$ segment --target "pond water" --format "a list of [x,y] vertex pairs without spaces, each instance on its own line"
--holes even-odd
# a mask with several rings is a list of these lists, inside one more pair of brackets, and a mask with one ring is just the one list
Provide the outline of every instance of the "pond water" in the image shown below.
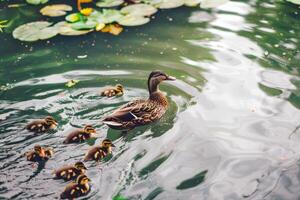
[[[283,2],[273,1],[240,0],[230,2],[214,10],[202,10],[198,8],[184,8],[160,11],[149,24],[135,28],[128,28],[118,37],[101,33],[93,33],[80,37],[56,37],[50,40],[33,43],[25,43],[12,39],[11,32],[17,25],[43,18],[37,12],[38,7],[29,6],[6,9],[7,2],[1,2],[0,19],[11,19],[10,26],[1,33],[0,56],[0,85],[5,85],[0,93],[0,199],[57,199],[66,184],[62,181],[53,180],[51,173],[55,168],[81,160],[90,146],[85,143],[77,145],[65,145],[61,142],[73,128],[91,124],[97,128],[97,144],[107,137],[113,140],[115,146],[112,157],[97,165],[92,162],[87,164],[89,169],[87,174],[92,180],[92,190],[85,199],[112,199],[117,193],[129,199],[165,200],[200,199],[225,200],[246,199],[265,199],[292,200],[300,198],[300,129],[300,81],[299,76],[300,51],[300,11],[297,6]],[[161,90],[165,92],[170,102],[170,107],[163,119],[152,125],[138,128],[123,136],[117,131],[109,129],[100,123],[100,119],[128,101],[148,95],[146,82],[148,74],[156,68],[178,78],[176,82],[161,84]],[[36,143],[54,147],[55,155],[42,167],[34,167],[22,157],[23,153],[33,148]],[[59,127],[55,132],[34,136],[23,129],[28,122],[50,114],[59,121]],[[120,83],[125,86],[125,95],[117,98],[104,98],[99,95],[104,87]],[[67,88],[64,84],[71,79],[81,80],[75,87]]]

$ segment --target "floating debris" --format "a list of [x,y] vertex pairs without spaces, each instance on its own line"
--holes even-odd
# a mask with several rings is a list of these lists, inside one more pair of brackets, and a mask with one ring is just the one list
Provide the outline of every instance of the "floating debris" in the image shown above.
[[70,88],[71,87],[75,86],[79,81],[80,80],[72,80],[74,79],[70,80],[64,85]]

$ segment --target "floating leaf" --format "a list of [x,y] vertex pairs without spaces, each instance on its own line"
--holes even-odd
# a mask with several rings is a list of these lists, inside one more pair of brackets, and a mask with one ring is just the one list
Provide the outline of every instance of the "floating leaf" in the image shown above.
[[204,171],[203,171],[197,174],[193,177],[191,178],[181,182],[176,188],[177,189],[181,190],[191,188],[196,186],[203,182],[205,178],[205,176],[208,171],[206,170]]
[[150,20],[151,19],[142,16],[134,15],[127,15],[121,18],[121,19],[117,21],[120,25],[127,26],[137,26],[145,24],[149,22]]
[[81,21],[76,22],[71,24],[71,27],[76,30],[89,29],[94,29],[96,27],[97,23],[93,21],[89,20],[85,22]]
[[112,23],[117,21],[124,16],[118,11],[120,10],[108,9],[103,9],[103,11],[101,12],[95,11],[87,18],[97,22],[98,23],[102,23],[107,24]]
[[80,9],[80,13],[86,16],[88,16],[93,12],[93,8],[85,8],[81,10]]
[[228,2],[230,0],[202,0],[200,6],[202,8],[214,8]]
[[48,0],[27,0],[25,1],[29,4],[35,5],[44,4],[48,2]]
[[187,7],[188,6],[193,7],[198,5],[198,3],[199,5],[202,0],[185,0],[184,3]]
[[51,23],[44,21],[36,21],[38,22],[33,22],[22,25],[16,28],[13,32],[13,37],[22,41],[26,41],[30,42],[31,41],[35,41],[39,40],[48,39],[58,34],[58,31],[56,27],[48,27],[52,24]]
[[161,9],[167,9],[176,8],[181,6],[185,4],[184,0],[146,0],[144,1],[152,5]]
[[286,0],[288,1],[295,4],[300,5],[300,0]]
[[124,7],[120,10],[122,14],[138,15],[143,16],[150,16],[157,12],[157,9],[151,5],[147,4],[134,4]]
[[70,80],[64,85],[70,88],[71,87],[75,86],[79,81],[80,80],[72,80],[74,79]]
[[0,32],[4,32],[3,31],[2,29],[8,26],[8,25],[5,24],[8,23],[8,20],[0,20]]
[[116,24],[111,24],[107,25],[103,28],[100,30],[103,32],[108,32],[114,35],[119,35],[123,30],[123,29],[120,25]]
[[81,20],[82,18],[81,14],[79,13],[73,13],[69,15],[67,15],[65,19],[67,20],[65,21],[72,22],[73,23]]
[[96,30],[97,31],[98,31],[102,30],[105,26],[105,24],[103,23],[98,23],[95,28]]
[[59,34],[67,36],[71,36],[82,35],[86,34],[94,30],[90,29],[92,30],[74,30],[69,23],[63,21],[61,22],[57,22],[59,23],[55,24],[55,27],[57,27],[58,31]]
[[66,11],[72,11],[72,7],[68,5],[62,4],[53,4],[55,5],[50,5],[46,6],[40,10],[40,13],[45,16],[55,17],[60,16],[66,15]]
[[124,4],[124,0],[104,0],[100,1],[97,3],[95,4],[99,7],[113,7],[121,5],[123,2]]

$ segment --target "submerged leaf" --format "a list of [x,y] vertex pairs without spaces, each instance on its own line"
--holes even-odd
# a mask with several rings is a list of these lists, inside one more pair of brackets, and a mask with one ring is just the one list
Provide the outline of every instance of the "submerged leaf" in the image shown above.
[[149,22],[151,20],[148,18],[143,16],[135,15],[127,15],[123,17],[117,21],[120,25],[127,26],[137,26],[145,24]]
[[64,4],[53,4],[55,5],[50,5],[46,6],[40,10],[40,12],[42,15],[47,16],[53,17],[62,16],[66,14],[66,11],[72,11],[72,7],[68,5]]
[[80,80],[72,80],[74,79],[70,80],[65,84],[65,86],[70,87],[72,87],[76,85],[79,81]]
[[157,9],[151,5],[147,4],[134,4],[124,7],[120,10],[122,14],[138,15],[143,16],[150,16],[157,12]]
[[124,0],[102,0],[97,3],[95,4],[99,7],[113,7],[121,5],[123,2],[124,4]]
[[200,184],[204,181],[206,173],[209,171],[205,170],[197,174],[193,177],[184,181],[183,181],[175,188],[181,190],[191,188],[196,186]]
[[27,42],[40,40],[47,39],[53,37],[58,34],[58,31],[56,27],[55,26],[49,27],[51,24],[51,23],[44,21],[36,21],[38,22],[33,22],[22,25],[16,28],[13,32],[13,37],[22,41],[29,41]]

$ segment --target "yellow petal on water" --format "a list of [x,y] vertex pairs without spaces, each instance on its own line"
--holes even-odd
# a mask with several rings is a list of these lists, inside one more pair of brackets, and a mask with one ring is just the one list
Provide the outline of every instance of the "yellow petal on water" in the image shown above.
[[100,30],[103,32],[108,32],[114,35],[118,35],[123,31],[123,27],[117,24],[109,24],[111,25],[106,25],[105,27]]
[[99,23],[97,24],[95,29],[97,30],[95,31],[99,31],[102,30],[105,26],[105,24],[103,23]]
[[80,9],[80,13],[86,16],[89,16],[93,11],[93,9],[91,8],[85,8],[81,10]]
[[79,81],[80,80],[69,80],[65,85],[68,87],[72,87],[76,85]]

